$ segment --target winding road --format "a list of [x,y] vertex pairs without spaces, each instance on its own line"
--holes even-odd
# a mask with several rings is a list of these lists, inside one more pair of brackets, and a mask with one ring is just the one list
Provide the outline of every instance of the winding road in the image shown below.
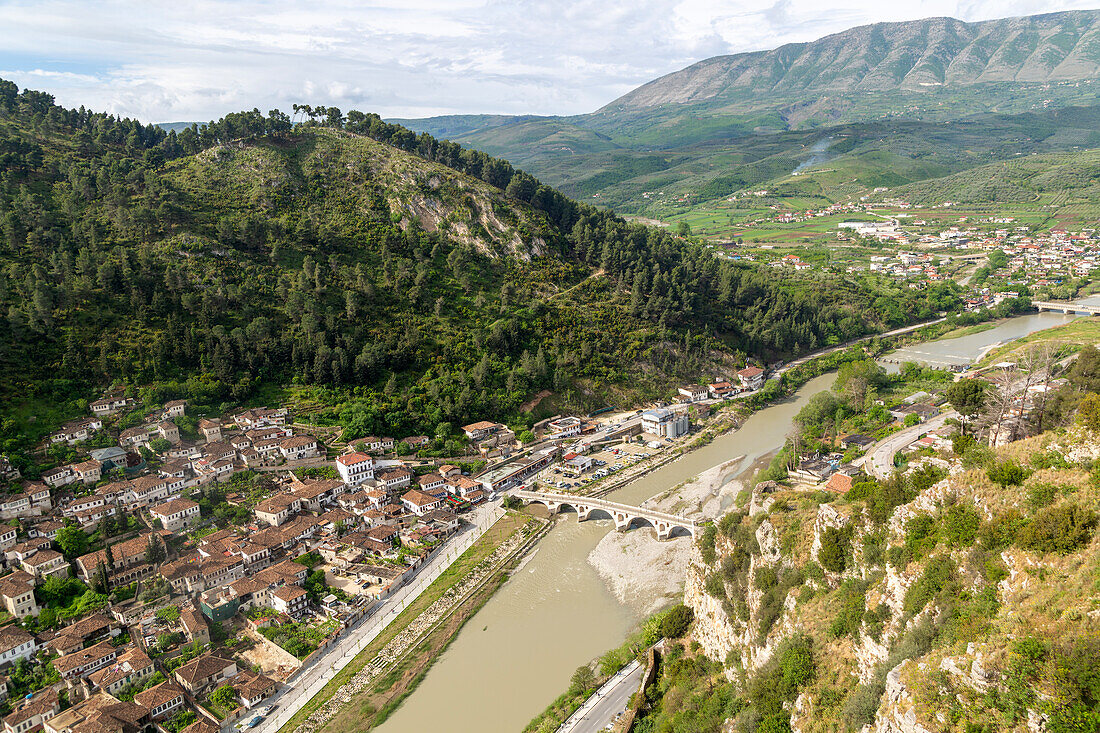
[[864,462],[864,469],[877,479],[884,479],[890,476],[894,470],[894,457],[896,453],[919,439],[923,434],[942,427],[948,419],[960,417],[954,410],[933,417],[926,421],[917,425],[906,428],[885,438],[877,443],[867,452]]

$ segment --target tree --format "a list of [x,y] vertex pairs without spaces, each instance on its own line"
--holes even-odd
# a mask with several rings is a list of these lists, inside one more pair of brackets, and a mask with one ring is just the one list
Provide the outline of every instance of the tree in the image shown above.
[[1092,393],[1086,395],[1078,405],[1076,418],[1077,422],[1095,433],[1100,431],[1100,395]]
[[145,559],[146,563],[153,565],[165,559],[165,549],[156,535],[152,534],[149,538],[145,554]]
[[582,665],[576,669],[571,679],[571,689],[576,693],[582,693],[587,691],[594,687],[596,682],[595,674],[589,665]]
[[976,379],[966,379],[953,383],[946,391],[947,399],[954,409],[964,417],[962,426],[965,433],[967,422],[982,412],[986,403],[986,385],[983,381]]
[[209,700],[223,709],[228,709],[236,707],[237,695],[235,688],[231,685],[222,685],[210,694]]
[[110,591],[110,584],[106,564],[102,561],[97,563],[94,575],[92,581],[92,587],[96,593],[105,594]]
[[73,526],[67,526],[58,530],[55,540],[64,556],[71,560],[86,553],[88,546],[88,540],[87,536],[81,528]]
[[318,569],[310,573],[305,580],[303,587],[307,592],[311,601],[316,603],[327,594],[328,588],[324,570]]
[[661,624],[661,635],[667,638],[678,638],[683,636],[687,631],[695,617],[692,609],[685,605],[679,604],[669,610],[662,619]]

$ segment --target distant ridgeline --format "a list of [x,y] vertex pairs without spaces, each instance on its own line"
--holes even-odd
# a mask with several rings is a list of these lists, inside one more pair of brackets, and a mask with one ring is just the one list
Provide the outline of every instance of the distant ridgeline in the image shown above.
[[385,434],[417,433],[445,421],[522,416],[520,405],[541,389],[555,393],[543,409],[559,409],[664,393],[677,381],[756,359],[781,358],[958,307],[957,288],[949,282],[918,292],[866,278],[822,274],[812,280],[717,260],[695,243],[571,200],[506,162],[381,121],[378,115],[301,107],[308,121],[298,124],[279,110],[242,112],[176,132],[101,113],[57,107],[50,96],[0,80],[0,392],[1,440],[24,444],[65,417],[81,414],[92,391],[119,379],[146,388],[149,400],[186,397],[203,406],[239,402],[277,385],[320,385],[318,419]]
[[[1029,152],[1055,152],[1100,146],[1095,110],[1100,92],[1100,10],[1080,10],[970,23],[944,17],[860,26],[804,43],[786,44],[774,49],[712,57],[648,82],[593,112],[566,117],[455,115],[398,122],[510,160],[569,195],[592,199],[617,211],[663,216],[674,201],[697,203],[721,198],[750,186],[792,197],[821,196],[835,200],[849,198],[861,187],[895,186],[942,176]],[[789,177],[818,147],[835,172]]]

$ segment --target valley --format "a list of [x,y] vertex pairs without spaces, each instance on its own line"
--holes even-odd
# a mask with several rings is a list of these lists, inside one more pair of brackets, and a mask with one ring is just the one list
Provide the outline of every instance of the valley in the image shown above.
[[[323,1],[304,13],[271,6],[241,27],[220,8],[181,9],[149,38],[194,60],[166,91],[116,15],[112,39],[135,57],[122,69],[22,58],[16,42],[0,94],[0,727],[13,733],[405,733],[423,730],[500,733],[1086,733],[1100,729],[1100,274],[1100,10],[1064,10],[998,20],[966,7],[967,21],[941,17],[865,24],[806,41],[791,8],[648,8],[544,6],[421,9],[330,7]],[[521,114],[594,86],[594,74],[614,99],[583,115]],[[216,108],[216,120],[155,124],[114,111],[137,108],[184,121]],[[801,40],[753,51],[749,37]],[[403,115],[469,110],[481,94],[487,114]],[[1,2],[0,17],[36,35]],[[255,99],[224,111],[245,89]]]

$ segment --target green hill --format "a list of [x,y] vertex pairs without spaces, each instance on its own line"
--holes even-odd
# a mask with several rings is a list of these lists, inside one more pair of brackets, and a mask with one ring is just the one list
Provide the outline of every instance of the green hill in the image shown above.
[[49,95],[0,84],[0,340],[0,411],[4,451],[23,449],[63,418],[86,414],[85,403],[111,382],[129,383],[151,404],[178,396],[210,409],[307,392],[320,420],[338,422],[355,433],[416,434],[485,417],[529,422],[522,404],[538,392],[551,393],[539,410],[578,409],[668,393],[676,381],[725,371],[749,358],[772,360],[934,313],[957,302],[947,286],[905,298],[892,284],[841,278],[806,280],[720,262],[702,247],[567,199],[509,164],[353,111],[293,128],[284,114],[240,113],[179,134],[102,114],[57,108]]
[[1062,206],[1069,204],[1100,205],[1100,149],[1073,153],[1030,155],[981,166],[945,177],[908,185],[893,190],[890,195],[924,205],[934,205],[949,201],[964,204],[1009,204],[1044,200]]

